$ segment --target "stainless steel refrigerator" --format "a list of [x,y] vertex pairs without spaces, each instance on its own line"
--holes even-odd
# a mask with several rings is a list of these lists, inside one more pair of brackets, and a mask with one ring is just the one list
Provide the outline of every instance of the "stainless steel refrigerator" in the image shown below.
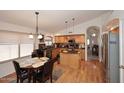
[[119,77],[120,76],[119,71],[119,33],[115,32],[109,32],[104,34],[103,33],[102,40],[102,60],[105,65],[106,73],[106,81],[112,83],[118,83],[120,82]]

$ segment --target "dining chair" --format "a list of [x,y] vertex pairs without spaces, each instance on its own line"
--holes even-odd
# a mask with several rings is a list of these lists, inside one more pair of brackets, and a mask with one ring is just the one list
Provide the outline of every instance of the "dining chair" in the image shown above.
[[46,49],[46,55],[44,55],[50,59],[52,58],[52,49],[48,49],[50,48]]
[[39,57],[39,58],[44,56],[44,50],[42,49],[38,49],[36,50],[37,52],[37,57]]
[[13,61],[14,66],[16,73],[17,78],[17,82],[18,84],[20,80],[20,83],[24,83],[22,82],[26,79],[28,79],[28,71],[25,69],[21,68],[18,62],[17,61]]
[[56,60],[53,62],[57,62],[61,60],[59,60],[60,58],[60,54],[57,54],[54,60]]
[[41,71],[37,73],[35,71],[33,78],[34,81],[32,82],[36,82],[36,81],[44,83],[48,80],[50,79],[51,84],[52,82],[52,75],[54,62],[55,61],[57,60],[54,58],[52,59],[51,59],[47,62],[44,64],[42,71]]
[[37,57],[43,57],[44,55],[44,50],[42,49],[37,49],[33,51],[31,55],[32,58]]
[[59,65],[60,63],[60,55],[58,53],[55,58],[54,56],[53,59],[52,57],[54,64],[56,61]]

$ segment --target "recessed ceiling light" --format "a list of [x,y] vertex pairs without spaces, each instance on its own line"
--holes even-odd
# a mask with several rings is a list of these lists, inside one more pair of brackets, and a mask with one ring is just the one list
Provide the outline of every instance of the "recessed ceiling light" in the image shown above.
[[114,28],[115,27],[111,27],[110,30],[113,30]]

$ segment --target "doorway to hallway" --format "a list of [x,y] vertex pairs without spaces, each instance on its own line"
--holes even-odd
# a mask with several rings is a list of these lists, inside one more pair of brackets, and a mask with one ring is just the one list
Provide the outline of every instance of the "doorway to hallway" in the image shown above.
[[97,60],[99,60],[99,47],[100,35],[100,31],[99,27],[95,26],[92,26],[88,28],[87,31],[87,57],[88,61]]

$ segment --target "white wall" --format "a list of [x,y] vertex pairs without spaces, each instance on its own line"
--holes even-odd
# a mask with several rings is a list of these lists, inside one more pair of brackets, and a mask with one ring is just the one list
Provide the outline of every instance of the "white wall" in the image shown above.
[[33,39],[29,39],[28,36],[28,34],[24,33],[17,32],[7,31],[0,30],[0,43],[33,43]]
[[[3,43],[1,44],[6,43],[13,44],[28,43],[33,43],[33,40],[28,38],[28,34],[24,33],[8,31],[0,31],[0,44]],[[14,68],[12,62],[13,61],[7,61],[3,63],[0,63],[0,77],[1,77],[5,76],[14,72]]]
[[[31,33],[35,33],[35,29],[30,28],[17,25],[4,22],[0,21],[0,43],[19,43],[17,44],[22,43],[33,43],[33,40],[28,38],[28,34]],[[5,63],[0,63],[0,77],[2,77],[12,73],[15,71],[13,66],[12,61],[9,61]],[[44,31],[38,31],[40,32],[46,35],[47,33],[47,35],[50,34]]]
[[[92,26],[96,26],[100,28],[100,36],[102,32],[102,27],[104,23],[105,23],[108,18],[109,15],[111,15],[111,12],[109,12],[107,13],[102,15],[92,20],[88,21],[84,23],[79,24],[75,26],[74,27],[74,33],[73,31],[73,27],[71,27],[67,29],[62,30],[55,33],[53,34],[56,35],[69,35],[70,33],[68,32],[72,31],[73,33],[70,34],[85,34],[85,42],[87,42],[86,39],[87,41],[87,36],[86,32],[88,28]],[[87,46],[85,43],[85,59],[87,62]],[[101,49],[101,41],[100,39],[99,43],[100,51]],[[101,60],[101,51],[99,54],[100,62]]]
[[[88,27],[92,26],[96,26],[101,27],[106,21],[107,19],[108,21],[108,18],[111,14],[111,12],[109,12],[107,13],[102,15],[96,18],[83,23],[79,24],[75,26],[74,27],[74,33],[71,34],[81,34],[81,33],[84,34],[86,33]],[[55,33],[53,34],[55,35],[57,34],[62,35],[67,35],[71,33],[69,33],[67,32],[73,31],[73,27],[71,27],[69,28],[66,30],[66,29],[58,31]]]
[[10,74],[14,72],[15,70],[14,69],[14,65],[13,67],[12,61],[11,61],[4,63],[0,63],[0,78]]
[[108,18],[107,22],[112,20],[116,18],[119,18],[120,20],[124,18],[124,10],[115,10],[115,12],[114,10]]
[[[12,62],[12,60],[4,63],[0,63],[0,78],[6,76],[15,72],[15,70],[14,66]],[[24,58],[15,59],[19,61],[17,62],[21,62],[21,59],[23,59],[23,60],[28,58],[30,57],[22,57]]]
[[[3,30],[8,31],[13,31],[18,32],[31,33],[35,33],[36,28],[35,30],[35,28],[31,28],[18,25],[5,22],[1,21],[0,22],[0,30],[1,30],[5,31]],[[40,30],[38,31],[44,34],[48,34],[48,32],[46,31]]]

